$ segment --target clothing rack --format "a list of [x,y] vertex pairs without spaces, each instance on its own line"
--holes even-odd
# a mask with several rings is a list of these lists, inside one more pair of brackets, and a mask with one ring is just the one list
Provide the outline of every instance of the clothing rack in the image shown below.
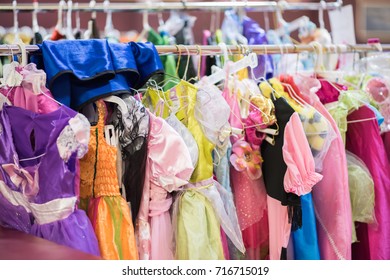
[[[186,10],[207,10],[211,11],[220,10],[225,10],[233,8],[242,8],[250,11],[303,10],[334,10],[342,7],[343,2],[342,0],[338,0],[333,2],[328,2],[322,1],[318,3],[289,3],[285,1],[230,1],[216,2],[212,1],[208,2],[189,2],[185,1],[177,2],[159,2],[147,1],[131,3],[110,3],[108,7],[102,3],[97,3],[93,5],[89,3],[79,3],[77,7],[72,7],[72,10],[76,11],[95,12],[105,12],[109,10],[114,12],[125,11],[143,11]],[[10,0],[11,4],[7,5],[2,4],[0,7],[0,12],[11,12],[15,10],[22,12],[30,12],[35,10],[36,8],[33,4],[25,3],[18,3],[15,7]],[[59,4],[57,3],[39,3],[37,9],[40,12],[58,10]],[[67,5],[63,5],[63,11],[68,9]]]
[[[286,44],[284,45],[250,45],[246,46],[238,45],[227,45],[227,52],[233,54],[245,54],[251,52],[258,54],[284,54],[291,53],[312,52],[316,52],[316,48],[312,45],[298,45]],[[165,54],[198,55],[216,55],[223,54],[223,50],[219,46],[199,45],[173,45],[169,46],[155,46],[159,54]],[[371,44],[344,45],[341,44],[337,45],[333,45],[323,46],[322,48],[323,53],[346,53],[371,52],[390,51],[390,44],[375,45]],[[20,49],[18,45],[0,45],[0,55],[7,55],[18,54],[20,53]],[[34,52],[39,50],[39,47],[35,45],[27,45],[25,50],[29,53]]]

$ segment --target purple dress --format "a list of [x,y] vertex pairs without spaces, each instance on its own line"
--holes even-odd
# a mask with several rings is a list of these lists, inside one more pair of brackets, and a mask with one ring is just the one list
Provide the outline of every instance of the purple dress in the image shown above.
[[[243,20],[243,34],[247,39],[249,45],[267,45],[268,43],[265,32],[259,25],[259,24],[249,17],[245,17]],[[255,76],[251,78],[261,78],[259,77],[271,78],[273,74],[273,66],[272,57],[269,55],[258,55],[258,65],[253,72]]]
[[76,209],[77,196],[75,192],[75,177],[76,159],[84,155],[86,149],[84,144],[85,138],[89,138],[89,131],[85,131],[85,121],[79,114],[64,106],[48,114],[40,114],[14,106],[5,106],[0,113],[0,226],[11,228],[95,255],[100,255],[97,240],[92,227],[84,211]]
[[386,260],[390,260],[390,217],[389,213],[390,209],[390,166],[382,140],[379,131],[378,123],[375,118],[375,114],[368,106],[362,106],[357,110],[348,115],[348,121],[353,121],[374,118],[373,120],[349,123],[346,138],[346,145],[347,149],[362,159],[367,166],[374,180],[375,194],[375,214],[377,223],[368,225],[363,223],[359,223],[357,230],[358,243],[354,243],[352,247],[352,253],[353,259],[372,259],[377,260],[381,259]]

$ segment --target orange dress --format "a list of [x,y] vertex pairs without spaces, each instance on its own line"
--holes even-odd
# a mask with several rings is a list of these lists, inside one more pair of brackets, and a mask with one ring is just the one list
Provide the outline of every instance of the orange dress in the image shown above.
[[88,153],[80,161],[80,208],[85,210],[92,223],[99,245],[101,254],[104,259],[118,260],[119,259],[138,259],[138,254],[131,215],[130,209],[123,197],[121,196],[116,169],[117,148],[109,145],[104,138],[104,124],[106,108],[103,101],[97,101],[96,104],[98,111],[99,119],[96,126],[91,126],[91,135]]

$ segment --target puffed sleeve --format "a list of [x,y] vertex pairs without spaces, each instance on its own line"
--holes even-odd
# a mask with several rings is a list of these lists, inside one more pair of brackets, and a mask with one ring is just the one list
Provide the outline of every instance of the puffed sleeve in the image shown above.
[[62,131],[57,139],[57,147],[61,158],[66,162],[68,161],[72,154],[76,152],[78,158],[82,158],[88,151],[88,145],[90,137],[90,124],[85,116],[81,114],[77,114],[76,116],[69,120],[68,124]]
[[155,184],[160,186],[169,192],[175,191],[182,186],[188,183],[194,169],[189,151],[181,136],[163,119],[150,114],[152,119],[149,141],[149,147],[148,156],[150,160],[151,176],[150,180]]
[[322,179],[322,175],[315,172],[315,163],[302,125],[298,113],[295,112],[291,117],[285,128],[284,134],[283,157],[287,166],[287,170],[284,177],[284,187],[286,192],[295,194],[300,196],[311,192],[313,186]]

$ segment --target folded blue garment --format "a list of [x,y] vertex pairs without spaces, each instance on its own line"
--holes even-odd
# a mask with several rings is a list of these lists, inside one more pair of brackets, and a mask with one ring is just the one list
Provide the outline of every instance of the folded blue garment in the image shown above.
[[159,57],[158,53],[153,44],[149,43],[110,43],[106,40],[95,39],[91,40],[77,40],[45,41],[40,46],[42,57],[33,56],[31,60],[36,63],[38,67],[44,69],[47,74],[47,84],[55,99],[65,105],[70,107],[75,110],[79,110],[85,105],[98,99],[112,95],[118,95],[126,93],[132,93],[132,89],[136,89],[142,86],[153,75],[159,73],[163,73],[163,66]]

